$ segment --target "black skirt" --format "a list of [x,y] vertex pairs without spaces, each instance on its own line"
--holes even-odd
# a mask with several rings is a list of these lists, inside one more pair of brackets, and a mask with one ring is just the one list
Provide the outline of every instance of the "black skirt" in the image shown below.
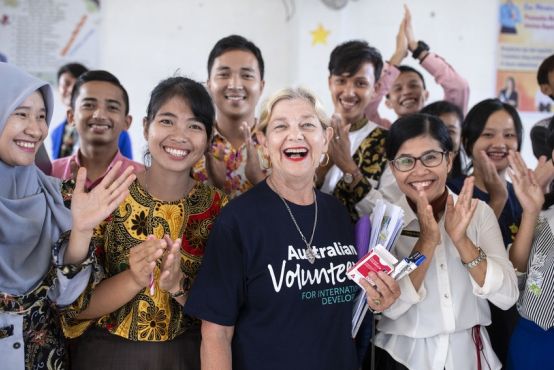
[[172,340],[159,342],[132,341],[112,334],[103,328],[92,327],[78,338],[70,341],[70,353],[71,369],[76,370],[164,370],[168,369],[177,370],[200,370],[200,347],[201,337],[199,324],[187,328],[186,332]]

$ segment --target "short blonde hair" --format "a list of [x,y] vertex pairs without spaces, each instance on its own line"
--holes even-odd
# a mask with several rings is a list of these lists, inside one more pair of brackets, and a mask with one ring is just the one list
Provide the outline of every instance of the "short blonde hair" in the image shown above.
[[324,130],[330,126],[330,119],[325,112],[323,106],[317,97],[312,92],[305,88],[301,87],[297,87],[295,88],[285,88],[280,90],[275,93],[264,103],[260,118],[258,129],[265,134],[270,118],[277,103],[284,100],[291,100],[300,99],[308,102],[314,109],[316,115]]

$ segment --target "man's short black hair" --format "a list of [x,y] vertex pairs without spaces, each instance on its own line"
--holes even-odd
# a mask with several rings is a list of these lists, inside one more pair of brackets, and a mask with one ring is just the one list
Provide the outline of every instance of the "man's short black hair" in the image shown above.
[[82,74],[88,71],[88,68],[83,65],[79,63],[69,63],[60,67],[57,72],[57,81],[59,82],[60,77],[65,73],[69,73],[75,78],[77,78]]
[[401,65],[397,67],[399,70],[401,74],[411,72],[416,73],[421,80],[423,85],[423,88],[426,89],[426,86],[424,78],[422,74],[416,69],[410,66],[405,65]]
[[354,75],[365,63],[369,63],[373,65],[374,71],[375,83],[379,80],[383,66],[383,61],[380,52],[375,48],[369,45],[366,41],[358,40],[353,40],[342,43],[335,47],[331,53],[328,67],[330,75],[341,75],[346,74],[350,76]]
[[254,43],[239,35],[230,35],[219,40],[214,46],[209,54],[207,66],[208,72],[208,77],[210,77],[213,65],[216,58],[229,51],[238,50],[250,52],[254,55],[258,63],[261,81],[264,79],[264,61],[260,50]]
[[81,86],[87,82],[98,81],[107,82],[112,84],[121,89],[124,101],[125,107],[125,115],[128,115],[129,111],[129,99],[128,94],[126,90],[115,76],[109,72],[102,70],[91,70],[80,75],[77,79],[73,88],[71,99],[71,107],[74,111],[75,107],[75,102],[79,94]]
[[549,83],[548,78],[548,74],[553,71],[554,71],[554,54],[545,59],[541,64],[538,69],[537,76],[537,81],[539,85],[547,84]]

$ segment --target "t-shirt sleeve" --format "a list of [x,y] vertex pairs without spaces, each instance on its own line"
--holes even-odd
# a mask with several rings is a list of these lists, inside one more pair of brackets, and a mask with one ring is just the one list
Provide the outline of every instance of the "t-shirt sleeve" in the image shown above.
[[232,223],[225,222],[230,219],[221,214],[210,234],[204,257],[197,277],[192,287],[184,309],[186,314],[199,319],[226,326],[234,326],[245,295],[245,279],[243,257],[243,248],[238,227],[231,227]]

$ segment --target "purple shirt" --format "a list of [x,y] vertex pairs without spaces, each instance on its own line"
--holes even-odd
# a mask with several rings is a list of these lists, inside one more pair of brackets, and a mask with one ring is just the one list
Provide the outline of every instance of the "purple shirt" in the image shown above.
[[[51,176],[65,180],[73,178],[74,174],[71,167],[71,162],[74,160],[78,167],[82,167],[79,157],[80,150],[73,155],[55,160],[52,163],[52,169]],[[141,164],[129,159],[121,154],[122,153],[118,150],[107,169],[99,178],[92,182],[88,177],[86,180],[85,186],[87,190],[90,190],[100,183],[107,173],[118,161],[122,162],[119,174],[123,173],[126,168],[130,166],[134,167],[134,174],[145,170],[144,166]]]

